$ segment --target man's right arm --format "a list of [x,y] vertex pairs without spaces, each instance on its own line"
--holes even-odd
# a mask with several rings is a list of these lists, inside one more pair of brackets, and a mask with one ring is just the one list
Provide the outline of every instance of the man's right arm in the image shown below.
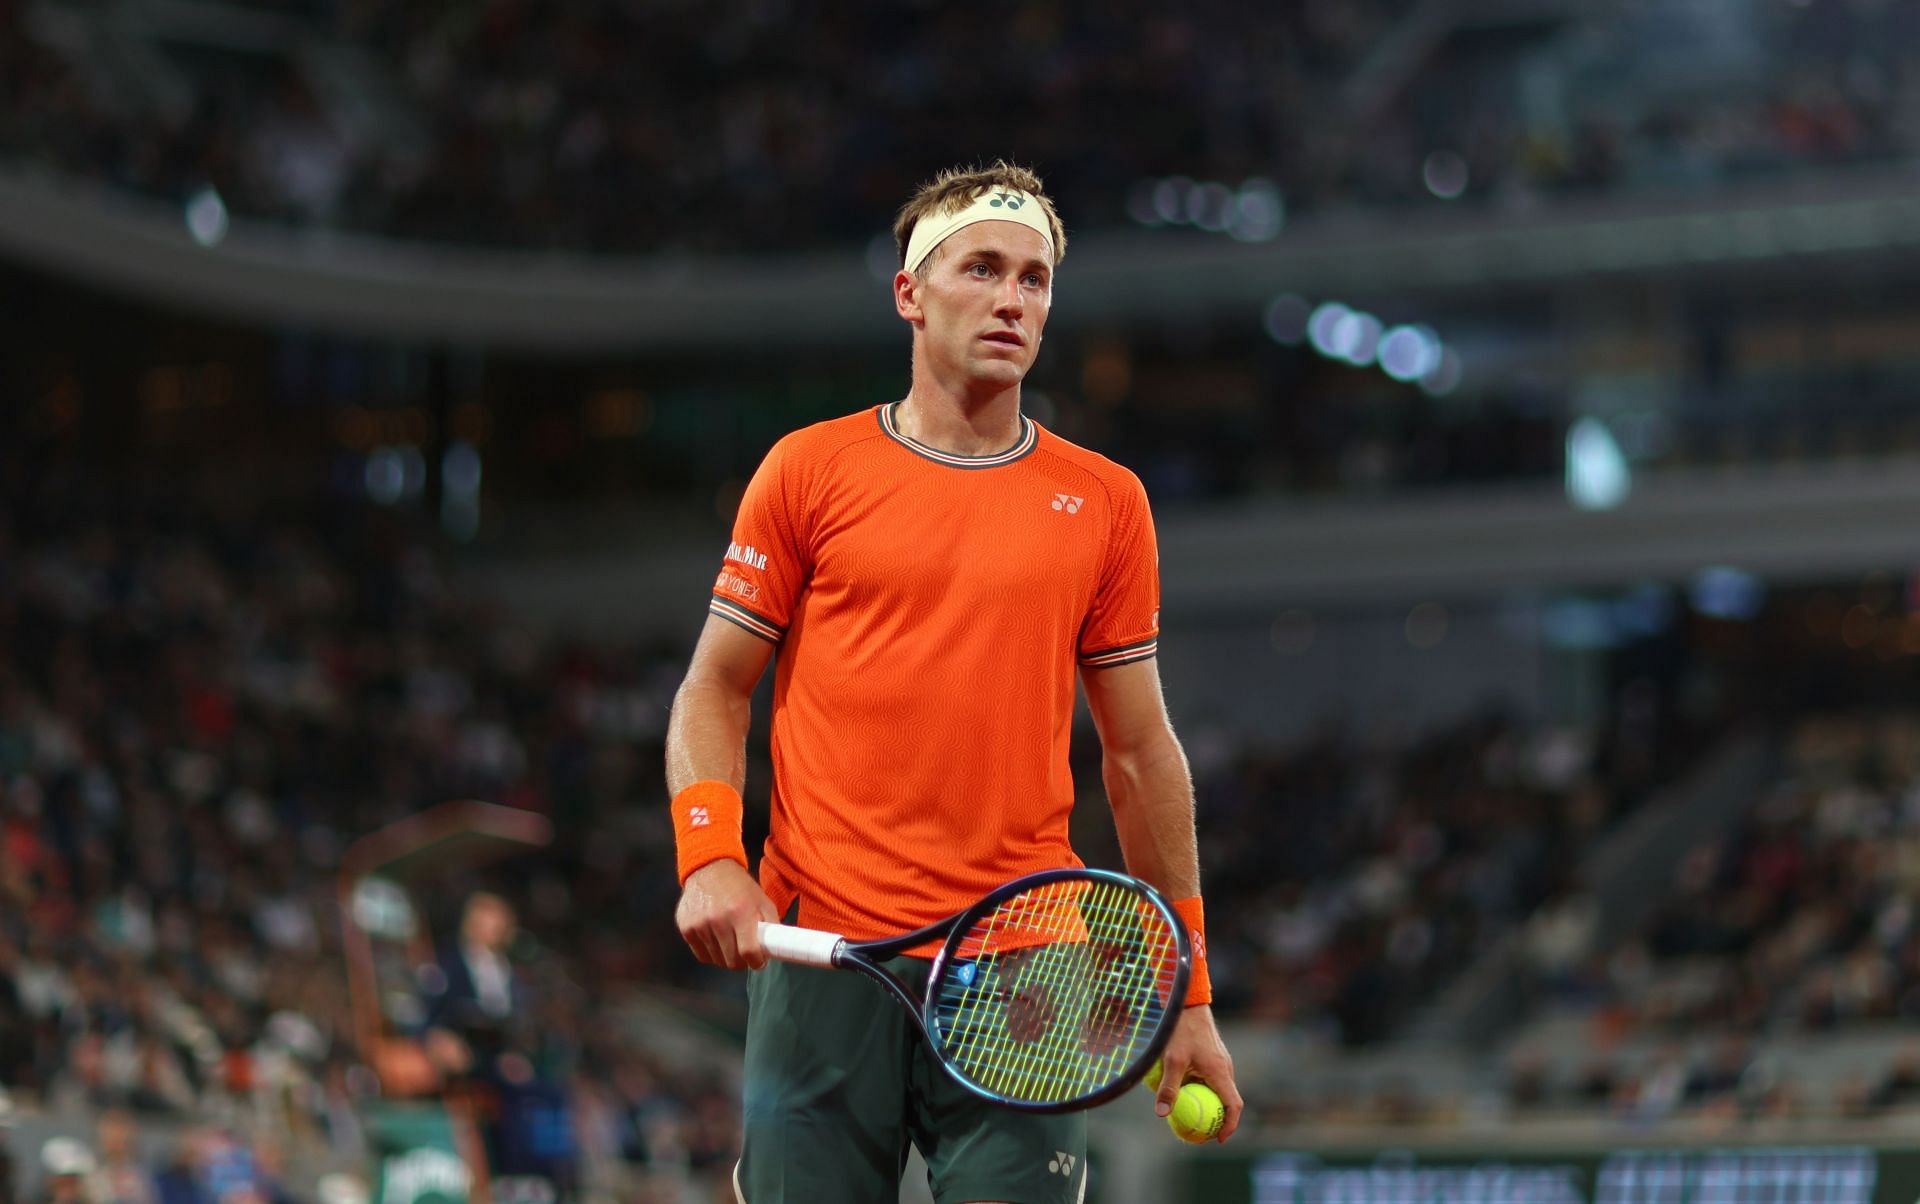
[[[751,695],[773,653],[773,644],[716,615],[709,615],[671,712],[666,745],[667,786],[671,796],[702,780],[724,782],[737,792],[744,788],[745,744],[750,719]],[[697,867],[685,880],[675,919],[683,938],[701,961],[731,969],[760,968],[767,960],[758,938],[758,921],[780,919],[772,904],[748,870],[728,857]]]

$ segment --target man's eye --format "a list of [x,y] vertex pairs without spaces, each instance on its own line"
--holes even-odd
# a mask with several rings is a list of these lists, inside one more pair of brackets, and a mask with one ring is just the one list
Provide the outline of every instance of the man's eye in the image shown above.
[[1044,282],[1043,278],[1036,274],[1029,274],[1025,279],[1025,284],[1029,287],[1038,289],[1044,287]]
[[989,270],[985,264],[975,264],[969,269],[971,273],[977,276],[984,276],[988,274]]

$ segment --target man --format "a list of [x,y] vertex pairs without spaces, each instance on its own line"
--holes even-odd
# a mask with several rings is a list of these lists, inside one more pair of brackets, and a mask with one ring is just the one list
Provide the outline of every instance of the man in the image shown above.
[[91,1151],[81,1142],[71,1137],[53,1137],[42,1143],[43,1204],[92,1204],[86,1181],[94,1169],[94,1160]]
[[90,1194],[95,1204],[157,1204],[158,1195],[153,1174],[143,1161],[132,1115],[123,1109],[111,1108],[102,1113],[96,1125],[96,1141],[99,1151],[98,1164],[90,1179]]
[[513,969],[507,954],[517,927],[512,905],[498,895],[479,890],[465,901],[456,944],[442,952],[429,982],[426,1041],[430,1057],[444,1074],[492,1076],[500,1071],[492,1062],[506,1052],[509,1026],[516,1020],[519,1002]]
[[[912,388],[904,400],[793,432],[771,450],[745,494],[702,635],[673,708],[666,753],[683,889],[676,922],[695,954],[711,964],[751,970],[744,1146],[735,1192],[750,1204],[894,1201],[909,1142],[920,1148],[940,1202],[1073,1202],[1085,1195],[1085,1117],[1024,1115],[982,1103],[941,1073],[899,1008],[861,976],[767,963],[756,924],[781,918],[862,939],[896,935],[956,912],[996,885],[1026,873],[1078,864],[1067,839],[1073,793],[1067,760],[1077,671],[1103,744],[1105,782],[1129,869],[1163,889],[1202,934],[1190,775],[1164,710],[1154,654],[1158,627],[1157,554],[1146,496],[1134,475],[1041,429],[1020,412],[1021,384],[1040,348],[1065,237],[1052,205],[1032,172],[999,164],[940,175],[905,205],[894,228],[902,265],[892,284],[897,313],[912,327]],[[1242,1103],[1211,1013],[1202,951],[1191,996],[1167,1051],[1158,1108],[1164,1114],[1185,1077],[1210,1082],[1229,1107],[1222,1139],[1236,1128]],[[742,846],[740,794],[751,693],[776,648],[771,831],[756,883]]]
[[536,1072],[532,1011],[526,987],[516,975],[508,954],[518,931],[513,905],[497,894],[477,890],[465,902],[456,944],[440,955],[426,1017],[425,1044],[429,1058],[444,1077],[464,1081],[473,1092],[490,1171],[496,1177],[543,1177],[557,1184],[570,1181],[572,1154],[563,1096]]

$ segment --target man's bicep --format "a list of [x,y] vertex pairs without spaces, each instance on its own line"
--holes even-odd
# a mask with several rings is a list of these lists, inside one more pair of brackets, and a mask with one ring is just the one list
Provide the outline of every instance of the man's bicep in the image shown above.
[[1104,668],[1082,668],[1082,685],[1104,750],[1111,755],[1143,750],[1171,733],[1155,657]]
[[760,680],[776,646],[764,637],[716,613],[709,613],[692,657],[687,677],[727,689],[744,697],[750,695]]

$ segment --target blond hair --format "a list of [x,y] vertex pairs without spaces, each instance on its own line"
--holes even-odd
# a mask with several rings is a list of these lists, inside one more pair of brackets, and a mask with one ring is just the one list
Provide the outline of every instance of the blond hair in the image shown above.
[[900,210],[893,229],[898,254],[903,267],[916,268],[922,265],[906,265],[905,259],[913,231],[921,219],[935,215],[959,212],[992,188],[1006,188],[1030,194],[1039,202],[1046,216],[1055,266],[1065,257],[1066,235],[1051,198],[1046,195],[1040,178],[1029,169],[999,159],[987,167],[957,167],[944,170],[919,188]]

